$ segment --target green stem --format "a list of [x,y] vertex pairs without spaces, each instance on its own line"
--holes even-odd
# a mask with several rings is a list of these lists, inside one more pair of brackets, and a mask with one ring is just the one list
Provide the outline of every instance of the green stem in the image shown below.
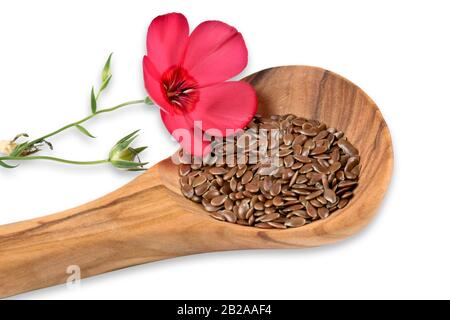
[[76,161],[58,158],[57,157],[45,156],[36,156],[18,157],[6,156],[4,157],[0,157],[0,161],[5,160],[15,160],[19,161],[26,160],[46,160],[58,162],[67,164],[82,165],[92,165],[108,163],[109,161],[108,159],[104,160],[88,161]]
[[34,140],[27,144],[31,146],[46,139],[72,127],[79,125],[87,121],[100,114],[105,113],[111,112],[129,105],[140,104],[145,103],[145,100],[135,100],[127,102],[126,102],[110,108],[100,110],[78,121],[69,124],[59,129],[41,137]]

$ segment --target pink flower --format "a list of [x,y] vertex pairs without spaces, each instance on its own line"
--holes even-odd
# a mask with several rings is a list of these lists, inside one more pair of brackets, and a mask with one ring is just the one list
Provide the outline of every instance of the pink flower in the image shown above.
[[[243,128],[253,118],[257,108],[257,100],[255,90],[247,83],[235,81],[224,82],[239,73],[247,66],[248,56],[247,49],[242,35],[234,28],[220,21],[206,21],[197,26],[189,36],[189,26],[186,18],[177,12],[155,17],[149,27],[147,38],[147,54],[143,60],[144,80],[146,89],[150,97],[161,109],[161,118],[169,132],[176,137],[184,150],[195,155],[203,155],[210,143],[198,131],[202,133],[206,131],[209,135],[223,137],[230,133],[227,129],[237,130]],[[183,129],[190,134],[181,136],[178,129]]]

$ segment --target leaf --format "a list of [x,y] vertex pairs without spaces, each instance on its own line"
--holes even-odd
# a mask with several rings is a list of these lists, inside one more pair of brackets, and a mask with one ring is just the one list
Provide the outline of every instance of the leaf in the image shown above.
[[8,169],[12,169],[17,167],[19,165],[14,165],[14,166],[6,164],[4,161],[0,160],[0,166]]
[[19,138],[23,137],[27,138],[30,136],[26,133],[19,133],[21,134],[17,134],[12,141],[14,142],[18,140]]
[[115,160],[113,163],[114,166],[121,169],[137,169],[141,168],[145,165],[149,163],[147,162],[137,162],[122,160]]
[[103,91],[108,85],[112,77],[112,75],[110,75],[106,78],[105,82],[104,80],[100,88],[99,93]]
[[19,143],[16,147],[10,154],[10,156],[14,157],[21,156],[22,152],[27,148],[29,147],[27,142],[24,143],[20,144]]
[[94,91],[94,87],[92,87],[91,92],[91,110],[93,114],[95,114],[97,110],[97,103],[96,96]]
[[91,134],[87,129],[80,125],[76,125],[77,129],[87,136],[91,138],[97,138]]
[[150,105],[154,105],[154,102],[150,99],[151,98],[147,96],[144,101],[146,103],[144,104]]
[[136,154],[136,155],[140,153],[146,149],[147,149],[147,146],[143,147],[133,148],[129,148],[132,149]]
[[[106,82],[109,77],[110,79],[111,74],[110,70],[111,60],[113,53],[111,53],[108,58],[106,62],[102,71],[102,82],[104,83]],[[103,89],[99,90],[102,91],[102,90]]]
[[117,144],[118,144],[122,143],[126,141],[132,137],[140,131],[140,129],[137,130],[129,134],[118,141]]
[[144,167],[142,168],[135,168],[125,170],[127,171],[133,171],[131,172],[140,171],[145,171],[148,169]]

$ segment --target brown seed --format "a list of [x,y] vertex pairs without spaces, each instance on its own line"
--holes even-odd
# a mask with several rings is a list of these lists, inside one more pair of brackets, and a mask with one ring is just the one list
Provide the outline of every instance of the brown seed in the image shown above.
[[226,173],[227,173],[227,169],[226,169],[222,167],[213,167],[209,170],[209,174],[210,173],[214,175],[222,175]]
[[326,146],[316,146],[312,151],[311,149],[310,155],[317,155],[322,154],[327,151],[328,147]]
[[303,163],[299,162],[295,162],[297,163],[294,163],[291,167],[292,170],[296,170],[300,169],[303,165]]
[[291,155],[289,155],[284,158],[284,163],[285,167],[292,167],[292,166],[295,162],[294,157]]
[[298,177],[296,181],[296,184],[303,184],[307,182],[308,180],[309,179],[305,177],[307,176],[302,175]]
[[302,146],[308,138],[306,137],[308,136],[303,135],[299,135],[295,137],[292,143],[293,146],[297,145]]
[[339,162],[335,162],[329,166],[329,169],[330,173],[334,173],[340,169],[341,167],[341,163]]
[[318,133],[316,128],[310,127],[312,128],[304,128],[301,130],[299,131],[303,134],[307,136],[316,136]]
[[294,136],[291,134],[287,134],[283,136],[283,141],[285,145],[291,145],[294,139]]
[[326,205],[327,204],[327,200],[322,196],[320,196],[316,198],[318,202],[319,201],[322,205]]
[[[294,189],[294,192],[300,195],[305,195],[305,196],[310,194],[311,192],[311,191],[307,189],[302,188],[300,189]],[[295,185],[292,187],[294,188],[297,186]]]
[[274,196],[278,195],[281,191],[281,183],[277,182],[273,184],[270,190],[270,194],[273,196]]
[[293,153],[294,157],[296,156],[300,156],[302,154],[303,148],[301,145],[297,144],[298,145],[293,145]]
[[264,206],[264,208],[267,208],[273,206],[273,199],[268,199],[270,200],[265,201]]
[[251,192],[249,193],[254,193],[258,192],[260,188],[259,187],[259,179],[256,177],[254,177],[252,181],[245,186],[246,191]]
[[185,176],[191,172],[191,166],[188,164],[181,164],[179,167],[179,175],[181,176]]
[[357,175],[351,172],[345,171],[344,170],[345,177],[348,179],[352,180],[357,178]]
[[327,218],[329,215],[329,211],[326,207],[322,207],[318,209],[318,214],[321,219]]
[[240,178],[245,174],[247,170],[247,166],[245,164],[244,166],[238,169],[235,176],[237,177],[235,178]]
[[348,203],[349,201],[349,199],[341,199],[338,204],[337,207],[340,209],[344,208]]
[[299,173],[302,174],[303,174],[313,171],[313,165],[311,163],[307,163],[309,164],[306,164],[299,169]]
[[267,223],[256,223],[254,226],[258,228],[268,229],[272,229],[273,227]]
[[322,178],[325,177],[325,180],[327,176],[325,174],[313,171],[314,172],[309,172],[305,174],[306,178],[308,179],[308,183],[309,185],[313,185],[317,182],[322,181]]
[[223,178],[224,180],[228,180],[232,178],[236,173],[238,169],[237,167],[232,167],[234,168],[231,168],[228,172],[224,174]]
[[189,184],[189,177],[185,176],[182,176],[180,179],[180,185],[183,186]]
[[353,173],[357,178],[360,175],[361,165],[359,164],[355,166],[351,171],[351,173]]
[[312,162],[312,166],[314,170],[314,171],[325,174],[329,174],[329,168],[327,167],[325,167],[316,162],[314,162],[313,164]]
[[205,175],[200,175],[196,177],[195,177],[193,181],[192,185],[194,188],[202,184],[207,181],[207,179]]
[[339,197],[342,199],[344,199],[349,198],[353,196],[353,192],[349,191],[348,191],[344,193]]
[[311,150],[315,148],[315,143],[312,139],[308,139],[305,143],[303,147],[305,148],[303,149],[306,149]]
[[261,202],[257,202],[254,206],[255,210],[264,210],[264,204]]
[[268,222],[269,225],[277,229],[286,229],[286,226],[282,223],[276,222],[272,221],[274,222]]
[[289,187],[291,187],[296,183],[299,173],[297,170],[292,177],[289,183]]
[[229,198],[227,198],[224,203],[224,206],[225,210],[232,210],[233,208],[233,201]]
[[211,212],[217,211],[221,208],[220,207],[216,207],[211,205],[212,204],[204,203],[202,201],[202,204],[204,207],[206,211]]
[[188,198],[192,198],[194,195],[194,188],[190,185],[184,185],[181,190],[184,196]]
[[232,191],[230,187],[230,184],[229,183],[225,183],[220,189],[220,192],[223,194],[230,194]]
[[292,205],[287,207],[287,208],[284,209],[284,211],[291,212],[297,211],[302,209],[305,207],[301,204],[295,204],[297,205]]
[[302,163],[311,163],[312,161],[312,159],[306,156],[302,156],[301,155],[297,156],[294,156],[294,158],[298,161]]
[[324,192],[323,190],[319,190],[314,192],[313,192],[307,195],[305,199],[305,200],[309,201],[308,200],[314,199],[319,196]]
[[202,196],[208,189],[210,187],[208,183],[206,182],[204,182],[204,183],[200,185],[195,188],[195,195],[200,196]]
[[241,183],[245,185],[246,184],[250,182],[253,178],[253,173],[250,171],[248,171],[242,176]]
[[290,178],[294,175],[294,171],[288,168],[282,171],[282,177],[281,175],[282,180],[290,180]]
[[250,225],[249,224],[247,220],[239,219],[238,219],[236,223],[240,225],[246,226]]
[[282,198],[283,197],[277,196],[275,197],[274,197],[272,201],[273,201],[273,205],[277,207],[282,206],[284,202]]
[[210,201],[211,205],[216,206],[221,206],[225,202],[228,197],[227,195],[220,195],[216,197],[215,197]]
[[350,157],[347,162],[345,166],[344,171],[348,171],[348,172],[352,171],[355,166],[359,164],[359,157]]
[[245,219],[247,219],[248,220],[252,215],[253,217],[254,209],[253,207],[252,207],[250,208],[249,208],[245,214]]
[[267,222],[272,221],[276,219],[280,216],[280,214],[273,212],[275,213],[270,213],[260,217],[259,220],[259,221],[263,222]]
[[328,137],[329,133],[327,130],[323,130],[321,131],[312,139],[316,141],[324,139],[327,137]]
[[346,180],[347,181],[342,181],[337,184],[338,188],[344,188],[356,185],[357,183],[356,181],[352,181]]
[[309,216],[314,219],[317,217],[318,213],[317,214],[317,209],[308,202],[306,202],[306,211]]
[[270,189],[272,186],[272,179],[270,177],[266,176],[263,181],[263,189],[266,191],[270,191]]
[[221,221],[225,221],[225,218],[222,213],[218,212],[213,212],[209,214],[211,215],[210,216],[217,220]]
[[305,218],[301,217],[292,217],[285,222],[285,226],[292,227],[298,227],[303,226],[306,222]]
[[326,188],[324,191],[323,196],[327,201],[331,203],[335,203],[337,200],[336,194],[335,193],[332,189]]
[[338,171],[336,174],[336,178],[341,181],[344,181],[345,179],[345,175],[343,171]]
[[207,192],[203,194],[203,198],[208,199],[206,200],[211,200],[211,199],[220,195],[220,192],[217,190],[211,190],[207,191]]
[[295,210],[297,211],[292,211],[292,213],[293,215],[309,219],[310,217],[305,210]]
[[312,199],[311,201],[310,199],[310,202],[314,207],[319,208],[323,206],[323,204],[316,199]]
[[345,139],[342,138],[338,140],[337,145],[347,154],[351,156],[357,156],[358,154],[358,150],[349,142]]
[[224,217],[228,222],[235,223],[237,221],[237,217],[235,213],[233,211],[229,211],[225,210],[226,211],[222,211],[222,213]]
[[265,214],[268,214],[275,213],[277,209],[274,207],[268,207],[270,208],[265,208],[264,210]]
[[306,121],[306,119],[302,118],[297,118],[293,120],[292,123],[297,126],[302,126]]
[[284,157],[291,154],[294,151],[291,149],[283,149],[285,150],[280,150],[279,155],[279,157],[283,158]]
[[259,217],[265,214],[265,212],[263,211],[255,211],[253,215],[256,217]]

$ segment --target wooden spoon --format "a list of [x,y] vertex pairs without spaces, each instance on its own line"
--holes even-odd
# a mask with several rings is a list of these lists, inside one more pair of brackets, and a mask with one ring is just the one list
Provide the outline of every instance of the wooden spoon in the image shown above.
[[390,180],[393,166],[393,152],[389,131],[377,106],[360,88],[337,74],[319,68],[303,66],[285,66],[260,71],[244,79],[255,87],[259,98],[259,113],[265,115],[290,113],[309,118],[317,119],[344,132],[348,138],[360,151],[362,168],[359,185],[353,198],[346,207],[327,218],[302,227],[283,230],[261,229],[231,224],[214,220],[198,205],[184,198],[180,192],[176,165],[169,159],[164,160],[125,186],[99,199],[76,208],[52,215],[0,227],[0,298],[65,282],[68,277],[67,268],[74,265],[79,267],[83,278],[134,265],[179,256],[216,251],[262,248],[297,248],[317,246],[338,241],[353,234],[369,223],[384,196]]

